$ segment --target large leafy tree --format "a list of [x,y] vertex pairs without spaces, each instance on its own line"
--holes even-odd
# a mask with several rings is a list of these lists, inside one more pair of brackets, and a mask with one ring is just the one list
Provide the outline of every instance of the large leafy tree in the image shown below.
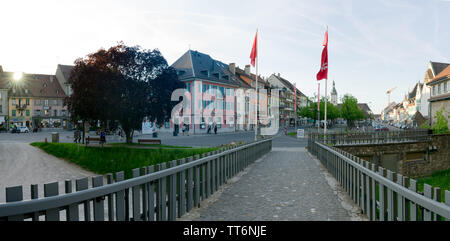
[[[310,118],[316,120],[317,118],[317,101],[313,103],[313,100],[311,100],[310,104],[307,106],[300,108],[297,114],[302,117],[305,117]],[[340,117],[340,110],[334,105],[329,102],[327,102],[327,118],[328,120],[332,120],[336,119]],[[320,114],[320,119],[324,121],[325,111],[325,98],[322,98],[320,104],[319,108]]]
[[141,128],[142,120],[146,117],[160,125],[166,120],[170,118],[171,110],[176,103],[171,102],[171,94],[176,89],[184,86],[178,79],[176,72],[173,68],[168,66],[167,62],[158,50],[145,50],[138,46],[130,47],[120,43],[106,50],[101,49],[75,61],[75,66],[68,81],[72,88],[73,92],[65,101],[74,119],[86,121],[93,120],[118,120],[125,134],[127,143],[131,143],[133,130]]
[[359,109],[357,104],[358,102],[356,98],[349,94],[345,94],[342,100],[341,114],[344,119],[346,120],[349,127],[353,127],[354,125],[354,121],[356,120],[360,120],[365,118],[365,116],[361,110]]

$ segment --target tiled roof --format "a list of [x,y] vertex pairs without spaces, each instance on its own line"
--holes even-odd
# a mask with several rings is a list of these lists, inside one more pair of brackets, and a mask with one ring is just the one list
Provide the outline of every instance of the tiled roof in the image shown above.
[[229,70],[228,65],[216,60],[212,59],[209,55],[198,52],[198,51],[189,50],[171,65],[176,69],[180,80],[182,81],[188,79],[194,78],[198,78],[218,83],[230,85],[235,86],[239,86],[239,81]]
[[[272,75],[274,76],[279,80],[292,91],[294,90],[294,85],[292,85],[289,81],[285,79],[280,76],[278,76],[274,74]],[[307,95],[304,95],[301,91],[296,88],[297,94],[298,95],[307,97],[305,96]]]
[[428,83],[432,83],[431,84],[434,82],[438,81],[438,80],[446,78],[450,78],[450,65],[448,66],[443,70],[434,78]]
[[[235,73],[237,77],[239,77],[243,76],[251,80],[252,80],[253,83],[257,75],[250,73],[250,75],[249,76],[246,72],[245,74],[245,70],[243,70],[238,67],[235,68]],[[267,85],[266,81],[264,81],[259,75],[258,77],[258,85]],[[245,87],[247,86],[251,88],[251,85],[250,85],[246,82],[243,80]]]
[[69,79],[72,69],[73,71],[74,66],[70,65],[64,65],[58,64],[57,69],[59,68],[61,71],[66,81]]
[[433,69],[435,76],[438,76],[443,70],[449,66],[450,66],[450,63],[446,63],[434,62],[430,61],[431,65],[431,66]]
[[417,83],[416,84],[413,89],[414,90],[411,90],[408,94],[408,99],[411,99],[416,97],[417,88],[419,87],[420,89],[422,85],[423,84]]

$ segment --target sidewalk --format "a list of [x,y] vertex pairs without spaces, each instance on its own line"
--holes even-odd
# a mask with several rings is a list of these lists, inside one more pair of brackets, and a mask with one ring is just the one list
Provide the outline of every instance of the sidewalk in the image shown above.
[[322,165],[310,155],[304,147],[295,146],[287,147],[285,142],[292,140],[293,144],[297,143],[293,139],[283,136],[278,136],[274,142],[283,141],[275,146],[271,152],[250,166],[231,180],[220,191],[201,203],[201,207],[193,210],[179,220],[210,221],[286,221],[290,220],[313,221],[339,221],[364,220],[358,213],[359,209],[353,203]]

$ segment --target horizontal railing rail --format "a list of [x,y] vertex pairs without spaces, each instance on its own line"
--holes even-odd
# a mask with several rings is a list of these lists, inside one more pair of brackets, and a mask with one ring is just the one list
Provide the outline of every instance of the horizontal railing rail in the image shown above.
[[[206,199],[228,180],[263,155],[271,151],[272,145],[272,139],[267,139],[233,147],[229,147],[210,153],[182,159],[169,162],[160,164],[153,166],[133,169],[133,178],[123,180],[124,172],[117,172],[114,183],[112,174],[107,175],[107,185],[103,185],[103,176],[92,177],[92,188],[88,188],[88,177],[76,180],[76,192],[72,192],[72,182],[68,179],[65,184],[66,194],[58,195],[58,182],[44,184],[44,198],[37,198],[37,185],[31,185],[32,199],[23,201],[22,186],[6,187],[6,203],[0,205],[0,220],[23,220],[29,218],[36,221],[42,216],[47,220],[60,220],[60,211],[66,211],[66,220],[75,221],[80,219],[80,214],[84,214],[85,220],[91,220],[91,215],[95,221],[111,220],[174,220],[193,208],[199,205],[201,200]],[[80,212],[79,205],[83,206],[84,212]],[[92,203],[94,210],[89,210]]]
[[433,187],[425,183],[423,194],[417,192],[417,181],[396,173],[352,155],[337,148],[329,146],[316,140],[309,138],[308,143],[308,150],[311,154],[315,155],[328,170],[339,182],[352,199],[371,220],[394,221],[415,221],[419,220],[428,221],[450,220],[450,192],[445,189],[445,203],[441,203],[441,188]]
[[399,143],[417,142],[428,141],[432,139],[427,130],[406,130],[404,131],[390,131],[368,132],[330,133],[325,134],[321,133],[310,133],[311,138],[315,140],[319,140],[324,143],[328,144],[337,145],[348,145],[371,144],[376,144]]

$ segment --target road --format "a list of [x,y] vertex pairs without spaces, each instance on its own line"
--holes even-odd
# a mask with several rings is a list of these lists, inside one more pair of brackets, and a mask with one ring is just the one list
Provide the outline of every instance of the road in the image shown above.
[[[39,149],[28,144],[37,141],[51,140],[51,131],[47,132],[43,132],[36,133],[22,133],[18,134],[4,133],[0,133],[0,203],[5,202],[5,188],[18,185],[23,185],[24,199],[30,199],[30,184],[39,184],[39,196],[43,197],[43,184],[58,181],[60,184],[60,194],[64,189],[64,180],[69,179],[73,180],[79,178],[95,176],[96,174],[85,170],[78,166],[66,161],[47,154]],[[195,135],[174,137],[168,134],[160,136],[163,144],[189,146],[216,146],[233,142],[249,142],[254,140],[254,132],[238,132],[236,133],[223,133],[201,136]],[[59,130],[61,142],[73,142],[73,132],[63,131]],[[114,137],[108,136],[108,142],[120,142],[121,140],[116,136]]]

